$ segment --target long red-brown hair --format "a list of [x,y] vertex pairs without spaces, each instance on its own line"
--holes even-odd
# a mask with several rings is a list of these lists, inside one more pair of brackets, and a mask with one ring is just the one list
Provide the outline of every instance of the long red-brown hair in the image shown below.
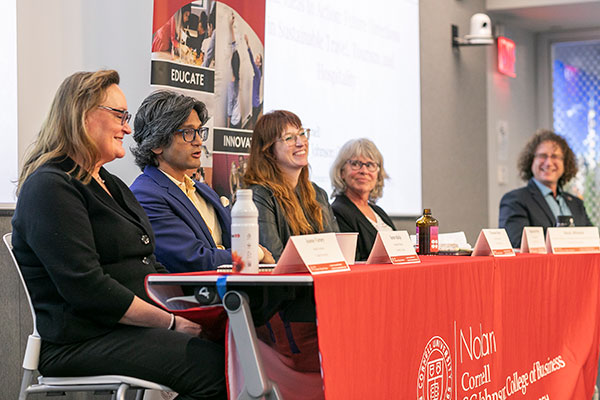
[[316,199],[316,193],[312,184],[309,179],[308,166],[303,167],[298,180],[299,198],[296,194],[296,189],[286,179],[276,160],[273,147],[276,142],[290,125],[301,130],[302,124],[298,116],[289,111],[281,110],[276,110],[263,115],[257,122],[252,135],[252,142],[246,171],[243,177],[243,181],[246,186],[254,184],[265,186],[271,189],[275,197],[283,209],[293,235],[309,234],[323,231],[323,221],[322,210]]

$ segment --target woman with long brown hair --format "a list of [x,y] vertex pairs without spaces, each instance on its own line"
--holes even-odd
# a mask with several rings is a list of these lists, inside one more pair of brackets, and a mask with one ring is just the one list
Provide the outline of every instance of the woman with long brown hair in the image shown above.
[[300,118],[290,111],[276,110],[263,115],[257,122],[253,134],[247,169],[243,177],[244,182],[253,192],[253,199],[259,211],[260,244],[270,250],[275,260],[278,260],[290,236],[326,232],[339,232],[338,227],[327,199],[327,195],[325,191],[309,180],[308,158],[310,130],[303,128]]

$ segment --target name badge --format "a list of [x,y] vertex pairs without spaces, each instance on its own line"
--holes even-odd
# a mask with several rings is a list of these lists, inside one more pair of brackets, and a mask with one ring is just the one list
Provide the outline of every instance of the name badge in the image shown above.
[[491,255],[495,257],[502,257],[515,256],[515,254],[505,229],[482,229],[479,235],[473,251],[472,256],[487,256]]
[[591,253],[600,253],[600,241],[599,232],[597,227],[552,227],[547,229],[546,242],[546,248],[549,253],[560,254]]
[[420,263],[420,260],[411,241],[407,231],[389,231],[387,232],[378,232],[377,236],[372,249],[366,263],[369,264],[382,264],[389,263],[398,265]]
[[306,272],[307,270],[312,274],[328,273],[344,271],[350,271],[337,241],[335,233],[322,233],[320,234],[315,234],[295,236],[290,237],[273,272],[274,273],[287,273]]
[[543,227],[524,227],[522,235],[520,251],[522,253],[530,253],[545,254],[547,253],[543,230]]

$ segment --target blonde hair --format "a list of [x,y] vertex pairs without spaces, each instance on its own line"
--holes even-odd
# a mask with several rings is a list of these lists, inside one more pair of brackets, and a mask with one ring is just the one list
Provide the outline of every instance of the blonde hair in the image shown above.
[[375,161],[379,166],[378,174],[375,186],[369,194],[369,200],[373,202],[381,198],[383,192],[384,180],[389,178],[384,168],[383,157],[375,145],[371,140],[364,138],[352,140],[347,142],[341,147],[335,160],[330,170],[330,177],[333,188],[332,198],[346,192],[347,186],[341,175],[342,170],[348,160],[361,156]]
[[[275,197],[284,210],[286,219],[293,235],[297,235],[315,233],[323,231],[323,219],[321,206],[316,199],[316,192],[308,177],[308,165],[302,168],[298,181],[299,199],[296,194],[296,190],[285,180],[284,175],[277,163],[273,148],[277,141],[288,125],[299,129],[303,126],[298,116],[291,112],[282,110],[276,110],[263,115],[257,122],[253,132],[249,158],[246,171],[243,177],[245,185],[257,184],[265,186],[271,189]],[[306,216],[307,214],[317,229],[316,232]]]
[[87,183],[92,179],[88,171],[92,171],[100,159],[100,152],[86,130],[85,123],[88,112],[96,108],[105,98],[108,87],[119,82],[119,74],[113,70],[102,70],[94,72],[77,72],[66,78],[59,87],[55,95],[49,111],[42,125],[37,138],[28,151],[18,181],[17,194],[27,178],[37,170],[42,165],[53,159],[70,157],[76,158],[81,168],[74,167],[69,173],[76,172],[74,177]]

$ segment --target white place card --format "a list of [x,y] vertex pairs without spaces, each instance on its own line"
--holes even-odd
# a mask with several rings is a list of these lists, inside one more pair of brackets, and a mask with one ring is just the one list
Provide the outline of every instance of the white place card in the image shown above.
[[470,245],[468,244],[466,236],[463,230],[458,232],[446,233],[438,233],[438,239],[440,246],[440,251],[443,246],[453,245],[457,245],[461,249],[470,249]]
[[379,264],[390,263],[398,265],[403,264],[409,264],[420,263],[420,260],[411,241],[407,231],[390,231],[386,232],[378,232],[374,245],[367,260],[367,264]]
[[594,253],[600,253],[600,239],[599,232],[597,227],[551,227],[547,229],[546,242],[547,251],[556,254]]
[[545,254],[547,253],[543,230],[543,227],[524,227],[523,230],[520,251],[522,253],[532,253]]
[[321,233],[308,235],[292,236],[288,241],[273,273],[285,273],[306,272],[307,270],[312,274],[328,273],[344,271],[350,271],[337,241],[335,233]]
[[479,235],[473,251],[472,256],[487,256],[491,255],[495,257],[500,257],[515,256],[515,254],[505,229],[482,229]]

